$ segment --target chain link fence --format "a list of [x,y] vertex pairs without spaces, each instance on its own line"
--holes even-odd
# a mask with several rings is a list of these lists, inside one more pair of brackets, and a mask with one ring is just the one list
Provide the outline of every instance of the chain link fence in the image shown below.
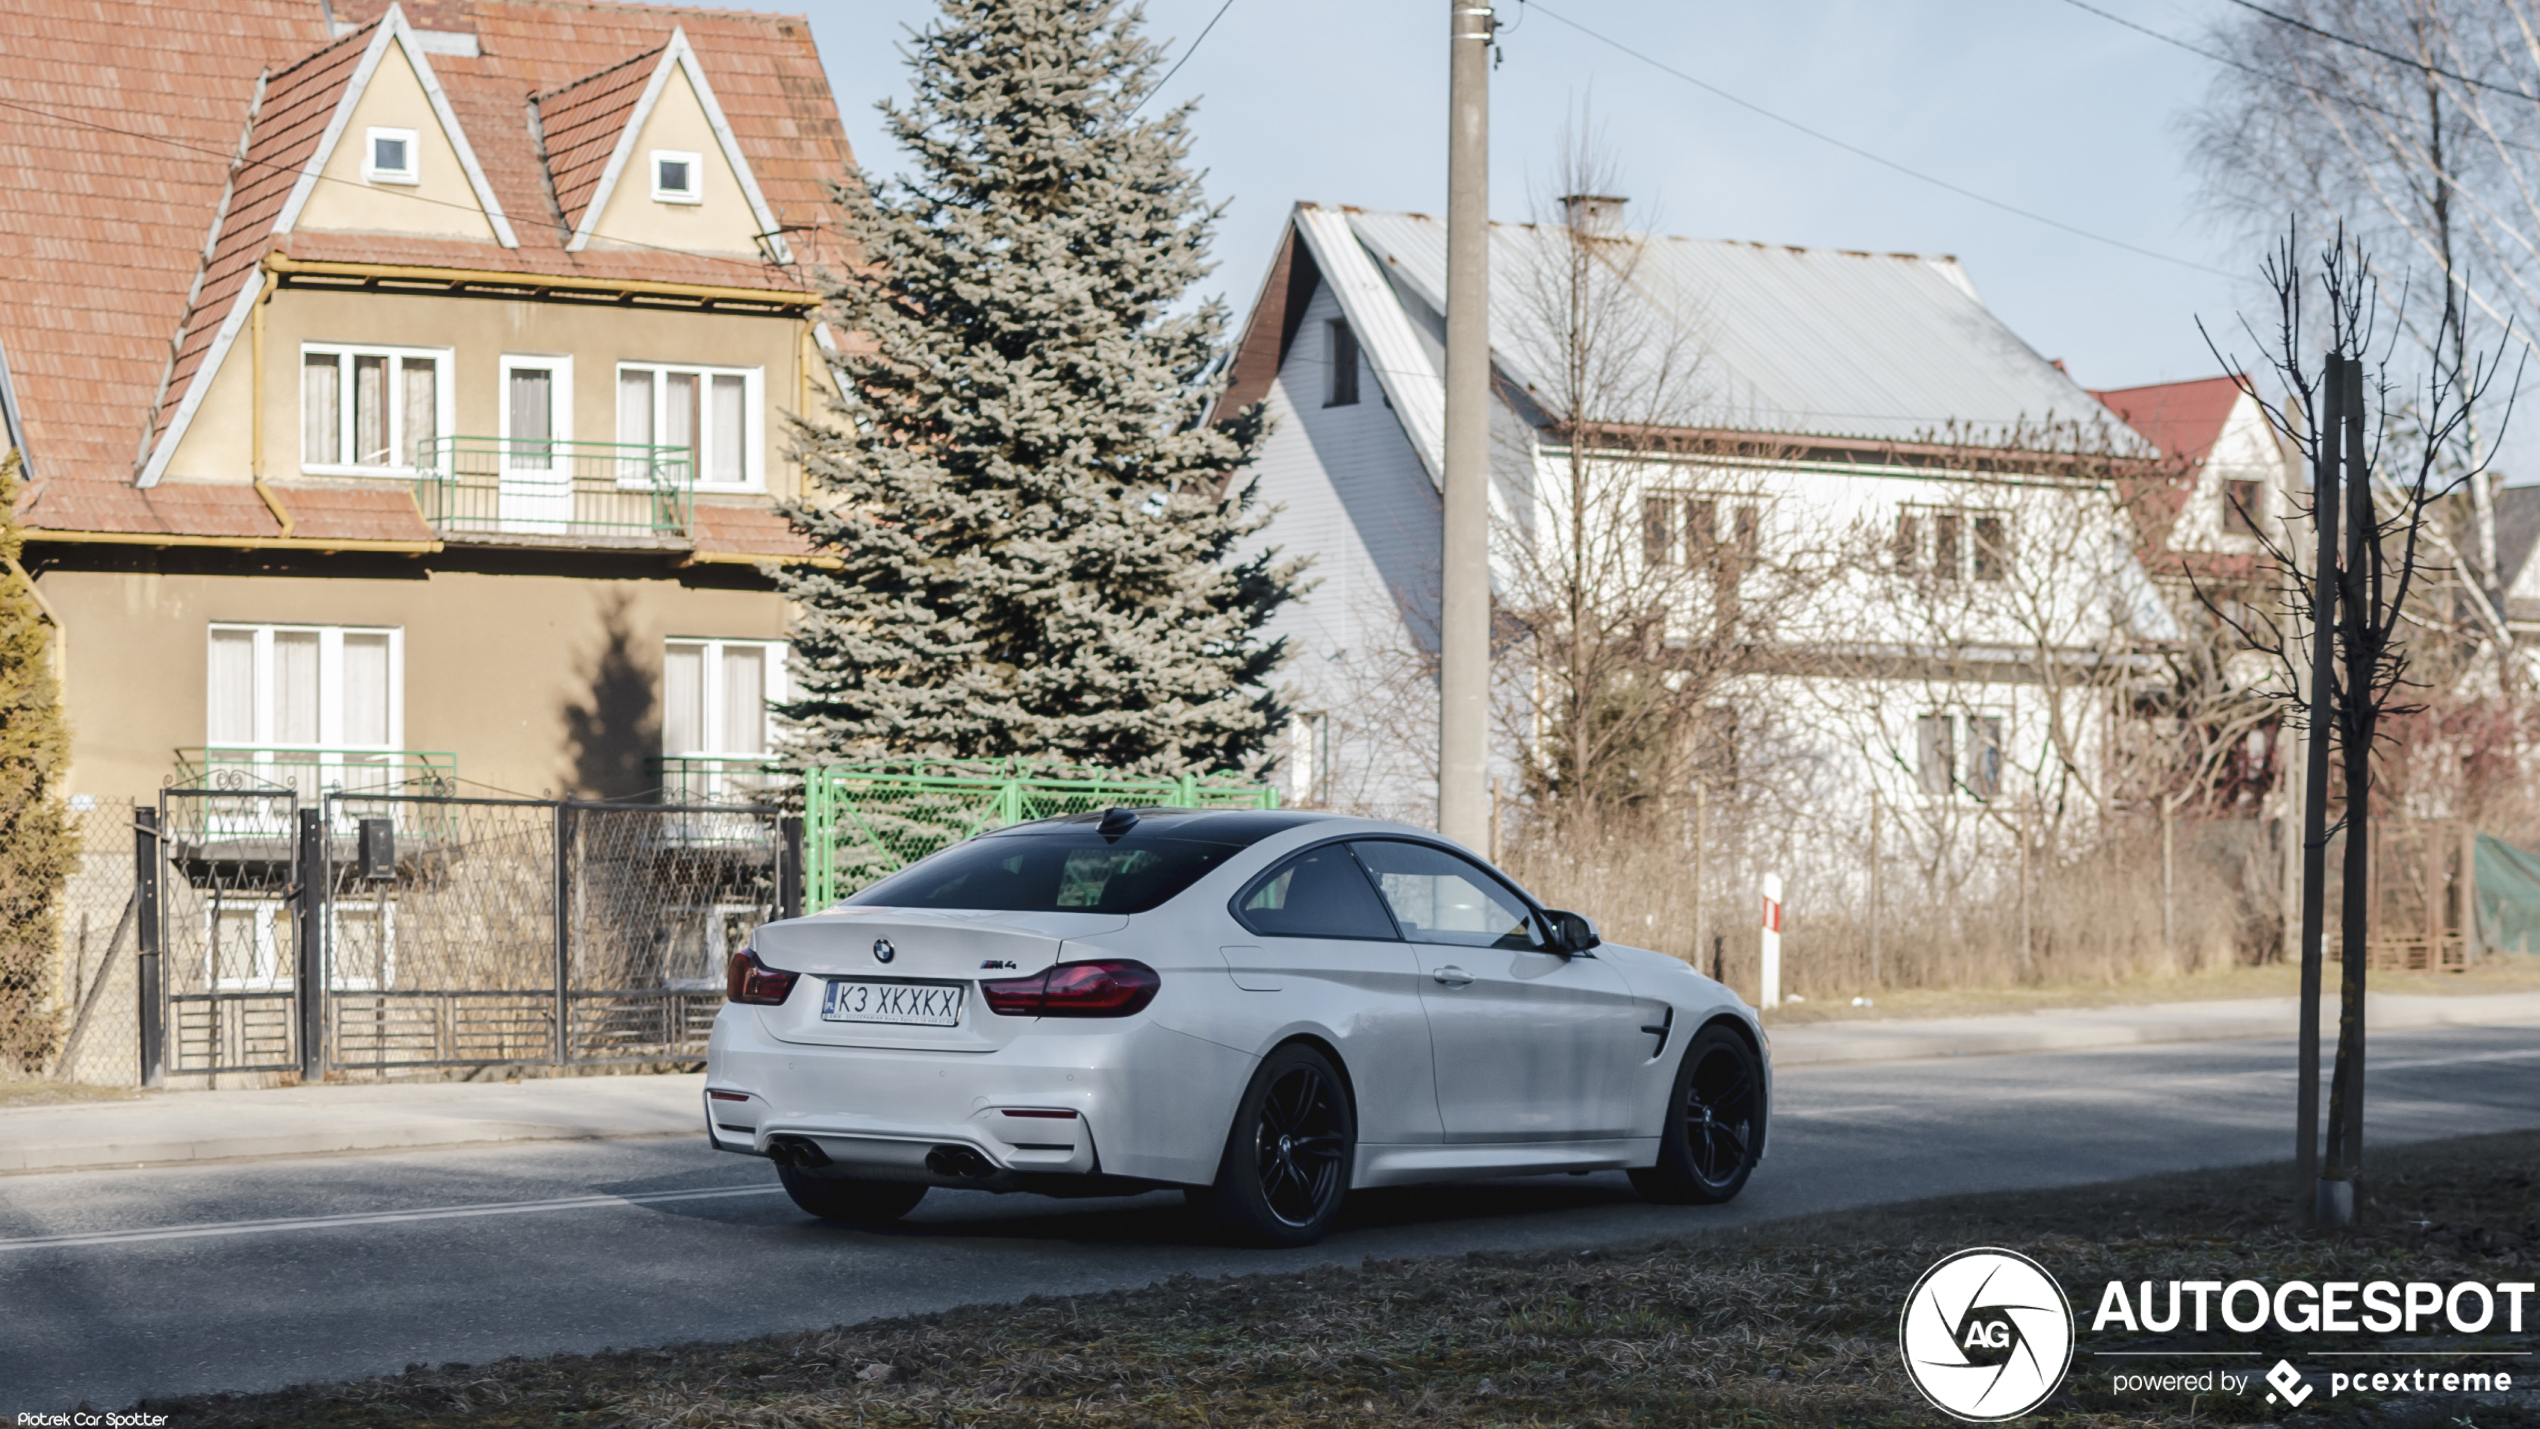
[[135,906],[134,801],[102,799],[70,813],[81,853],[64,889],[59,926],[60,961],[54,987],[65,1033],[49,1073],[58,1080],[105,1086],[134,1086],[142,1076],[136,973],[137,915]]
[[111,1085],[429,1074],[432,1069],[680,1063],[700,1059],[722,999],[724,964],[757,926],[800,904],[800,824],[765,806],[634,806],[337,791],[310,797],[295,788],[241,779],[213,787],[163,789],[151,806],[108,800],[74,812],[82,852],[64,894],[56,1005],[65,1033],[50,1073],[59,1080]]

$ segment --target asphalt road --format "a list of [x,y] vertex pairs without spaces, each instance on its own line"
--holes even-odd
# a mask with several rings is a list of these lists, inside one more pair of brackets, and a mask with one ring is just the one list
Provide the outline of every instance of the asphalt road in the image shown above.
[[[684,1139],[317,1158],[220,1166],[0,1177],[0,1424],[23,1411],[120,1407],[146,1395],[268,1388],[448,1362],[741,1336],[1046,1294],[1140,1286],[1175,1274],[1253,1273],[1316,1261],[1606,1243],[1938,1194],[2074,1184],[2158,1171],[2279,1159],[2289,1154],[2290,1044],[2258,1042],[1789,1070],[1781,1077],[1772,1152],[1740,1200],[1723,1208],[1657,1208],[1638,1203],[1619,1174],[1380,1192],[1354,1197],[1336,1234],[1314,1250],[1268,1254],[1207,1244],[1171,1194],[1097,1202],[935,1191],[904,1225],[880,1234],[839,1229],[800,1216],[775,1188],[771,1168]],[[2376,1144],[2540,1126],[2540,1028],[2441,1030],[2376,1037],[2368,1109]]]

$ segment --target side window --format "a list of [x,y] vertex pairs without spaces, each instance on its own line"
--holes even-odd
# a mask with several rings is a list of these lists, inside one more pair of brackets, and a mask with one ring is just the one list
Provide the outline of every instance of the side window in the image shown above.
[[1548,946],[1526,904],[1502,882],[1470,861],[1427,845],[1388,841],[1368,841],[1351,845],[1366,866],[1404,936],[1411,941],[1485,947],[1543,950]]
[[1325,845],[1294,857],[1252,886],[1242,897],[1237,910],[1239,919],[1253,932],[1274,936],[1396,940],[1397,934],[1363,871],[1343,845]]

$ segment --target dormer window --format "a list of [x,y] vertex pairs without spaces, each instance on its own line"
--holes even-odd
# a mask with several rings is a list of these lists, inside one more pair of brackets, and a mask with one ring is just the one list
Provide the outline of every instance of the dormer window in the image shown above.
[[653,199],[658,202],[692,204],[702,202],[700,180],[701,156],[693,152],[654,150],[650,155],[653,175]]
[[372,127],[367,130],[364,175],[368,182],[411,185],[418,184],[416,132],[412,129]]

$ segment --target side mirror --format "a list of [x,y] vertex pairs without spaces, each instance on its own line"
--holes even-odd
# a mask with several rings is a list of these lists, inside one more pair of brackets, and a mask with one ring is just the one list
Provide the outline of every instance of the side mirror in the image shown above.
[[1594,922],[1583,914],[1559,910],[1546,910],[1547,921],[1551,924],[1554,949],[1565,954],[1584,953],[1600,945],[1601,937]]

